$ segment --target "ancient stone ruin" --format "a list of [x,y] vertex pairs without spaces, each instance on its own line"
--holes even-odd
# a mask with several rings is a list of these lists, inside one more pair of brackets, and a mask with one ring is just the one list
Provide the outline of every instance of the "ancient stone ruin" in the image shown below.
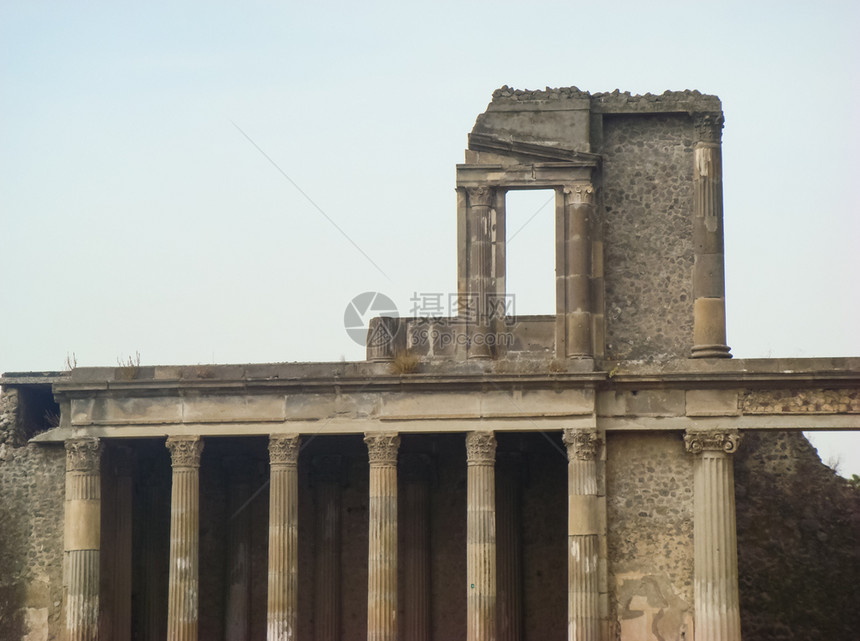
[[[525,92],[502,87],[476,121],[456,177],[458,245],[457,315],[449,318],[377,318],[369,326],[366,362],[83,368],[62,372],[6,373],[0,382],[0,638],[130,641],[347,640],[734,641],[744,639],[850,639],[860,624],[851,600],[860,578],[859,492],[820,463],[799,430],[860,429],[860,358],[733,360],[726,340],[721,165],[722,110],[718,97],[688,91],[639,96],[564,88]],[[527,188],[555,191],[556,313],[543,316],[511,316],[506,303],[506,194]]]

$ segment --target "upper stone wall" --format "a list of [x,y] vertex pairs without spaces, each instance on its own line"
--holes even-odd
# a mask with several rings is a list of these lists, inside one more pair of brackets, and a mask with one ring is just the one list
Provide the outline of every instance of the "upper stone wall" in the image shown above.
[[716,95],[703,94],[697,90],[665,91],[661,94],[633,94],[619,91],[590,93],[579,89],[575,86],[555,88],[547,87],[543,90],[523,90],[511,88],[506,85],[493,92],[491,106],[527,102],[561,102],[573,100],[582,101],[589,101],[591,110],[611,113],[652,112],[718,112],[722,109],[720,100]]
[[[592,242],[591,283],[597,339],[595,354],[613,360],[664,361],[690,357],[694,340],[694,266],[704,250],[694,242],[694,220],[702,214],[697,210],[694,173],[696,148],[703,135],[694,122],[698,114],[722,114],[719,97],[688,90],[639,95],[619,91],[591,93],[572,87],[520,90],[505,86],[496,90],[485,112],[479,115],[469,139],[465,165],[528,165],[541,162],[572,163],[588,159],[593,163],[596,206],[589,225]],[[722,236],[707,256],[719,263],[712,271],[722,274]],[[721,189],[718,166],[715,189]]]

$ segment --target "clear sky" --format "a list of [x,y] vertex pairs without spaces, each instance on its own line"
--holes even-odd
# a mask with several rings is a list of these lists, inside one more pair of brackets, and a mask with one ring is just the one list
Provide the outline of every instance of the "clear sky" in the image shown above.
[[[362,359],[364,350],[343,331],[344,307],[360,291],[384,291],[406,315],[413,293],[449,293],[456,287],[454,165],[461,161],[467,134],[495,88],[505,84],[520,88],[574,85],[593,92],[619,89],[638,93],[693,89],[721,96],[726,117],[723,148],[729,344],[737,357],[860,355],[860,305],[859,107],[860,99],[860,3],[851,2],[466,2],[404,3],[49,2],[6,0],[0,12],[0,371],[61,369],[72,352],[80,366],[109,365],[139,350],[143,364]],[[520,256],[544,255],[547,208],[511,244]],[[844,465],[860,473],[860,440],[838,446]],[[522,283],[540,278],[547,268],[527,258],[516,267]],[[551,311],[551,303],[535,299],[528,311]],[[523,202],[523,223],[541,205]]]

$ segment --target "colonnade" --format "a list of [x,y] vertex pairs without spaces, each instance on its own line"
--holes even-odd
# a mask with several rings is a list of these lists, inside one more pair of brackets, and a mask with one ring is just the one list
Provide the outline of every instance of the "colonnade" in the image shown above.
[[[398,458],[400,439],[397,433],[366,434],[370,468],[367,613],[367,640],[394,641],[398,638],[398,568],[402,563],[407,615],[402,626],[409,641],[431,639],[429,608],[429,510],[427,461],[411,453],[402,478],[405,505],[409,506],[402,524],[398,516]],[[519,556],[515,488],[502,484],[496,497],[496,440],[493,431],[475,431],[466,434],[467,473],[466,594],[468,641],[493,641],[520,637],[522,612],[517,608],[520,566],[510,560]],[[694,457],[695,641],[740,641],[732,457],[740,439],[736,432],[687,431],[686,448]],[[603,478],[604,436],[596,430],[568,429],[563,433],[568,459],[568,641],[606,641],[609,632],[606,566],[606,498]],[[94,437],[66,441],[65,570],[65,615],[68,641],[95,641],[100,638],[129,638],[115,623],[100,632],[100,567],[102,510],[101,477],[102,443]],[[167,633],[167,641],[194,641],[198,638],[199,564],[199,472],[204,443],[200,436],[176,436],[166,439],[172,462]],[[298,461],[301,439],[299,434],[271,435],[269,443],[270,474],[268,548],[267,640],[291,641],[297,638],[298,604]],[[339,638],[338,602],[339,494],[335,474],[339,461],[323,456],[318,493],[317,551],[315,574],[315,639]],[[239,575],[247,569],[248,558],[240,555],[229,561]],[[130,586],[125,566],[113,585]],[[241,523],[229,535],[235,538],[248,538]],[[398,527],[403,527],[404,550],[398,552]],[[246,497],[249,489],[240,483],[236,502]],[[128,609],[125,599],[111,595],[122,610]],[[228,607],[242,613],[241,603],[228,601]],[[236,581],[236,589],[247,590],[247,581]],[[127,495],[131,491],[124,482],[120,487]],[[237,624],[246,627],[246,616]],[[499,545],[505,557],[499,561]]]

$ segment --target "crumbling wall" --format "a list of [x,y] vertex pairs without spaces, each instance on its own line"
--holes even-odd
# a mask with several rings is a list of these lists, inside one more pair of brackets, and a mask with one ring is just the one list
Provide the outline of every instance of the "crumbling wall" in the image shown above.
[[604,253],[606,345],[607,358],[615,360],[663,360],[688,357],[692,345],[693,319],[692,271],[694,259],[692,238],[693,202],[694,132],[691,118],[685,115],[605,115],[603,119],[603,140],[600,152],[603,156]]
[[65,454],[62,445],[44,446],[28,445],[19,438],[23,430],[18,390],[6,387],[0,395],[0,639],[44,640],[60,638],[63,625],[62,606],[62,575]]
[[744,641],[854,641],[860,628],[860,610],[857,606],[860,592],[860,489],[838,476],[820,461],[814,449],[800,432],[746,431],[735,460],[741,622]]

